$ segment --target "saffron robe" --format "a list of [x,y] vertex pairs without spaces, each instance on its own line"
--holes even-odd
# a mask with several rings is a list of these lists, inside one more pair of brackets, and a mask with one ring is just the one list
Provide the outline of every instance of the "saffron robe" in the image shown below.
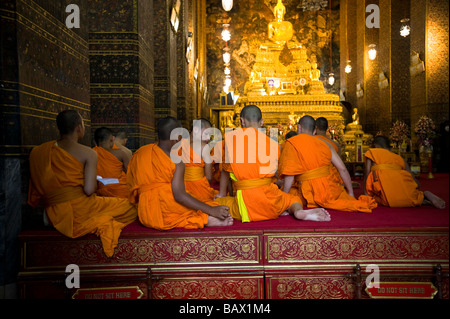
[[[138,206],[138,216],[140,221],[144,226],[160,230],[167,230],[178,227],[183,228],[203,228],[208,222],[208,215],[199,210],[194,210],[176,202],[172,190],[172,181],[176,166],[169,156],[156,144],[148,144],[138,149],[134,154],[128,166],[127,173],[127,180],[130,190],[130,201]],[[206,203],[211,206],[219,204],[212,202]]]
[[97,153],[98,157],[97,174],[103,178],[114,178],[119,180],[119,184],[111,184],[105,185],[98,181],[98,188],[96,192],[99,196],[117,197],[124,198],[128,198],[129,192],[126,173],[123,170],[123,163],[118,159],[110,152],[102,147],[97,146],[93,148]]
[[343,211],[357,211],[370,213],[373,209],[377,207],[375,200],[368,196],[362,195],[357,199],[349,195],[341,184],[337,183],[330,170],[332,166],[331,159],[331,150],[325,142],[313,136],[305,134],[299,134],[286,141],[286,145],[280,158],[279,170],[280,178],[286,175],[291,175],[296,176],[296,180],[300,183],[298,191],[305,200],[308,207],[320,207]]
[[[223,169],[231,173],[230,175],[233,181],[233,186],[236,190],[236,196],[232,197],[229,196],[216,199],[219,203],[230,207],[230,213],[234,218],[244,222],[269,220],[278,218],[280,214],[289,209],[291,205],[296,202],[301,203],[300,197],[294,195],[288,194],[279,189],[274,182],[277,179],[274,177],[278,165],[279,149],[279,144],[255,128],[244,128],[235,130],[227,133],[225,137],[225,161],[223,164]],[[254,136],[248,138],[248,142],[243,142],[245,135]],[[258,151],[265,145],[266,153],[261,149],[261,155]],[[243,153],[244,157],[240,158]]]
[[[330,139],[322,135],[315,135],[315,137],[316,137],[332,145],[332,146],[338,155],[339,155],[339,149],[337,145]],[[343,183],[342,179],[338,171],[334,165],[331,168],[331,172],[333,177],[334,177],[336,182],[340,184],[344,184]]]
[[105,254],[109,257],[113,255],[122,229],[127,225],[136,220],[137,216],[136,208],[126,199],[107,197],[100,197],[95,194],[88,196],[84,193],[84,165],[69,153],[55,144],[56,141],[50,141],[34,148],[30,155],[30,168],[31,178],[29,184],[28,204],[34,207],[43,204],[50,222],[60,233],[71,238],[76,238],[93,232],[100,237]]
[[371,167],[371,173],[367,176],[366,185],[366,191],[371,196],[380,204],[384,206],[395,207],[409,207],[420,206],[423,202],[424,196],[423,192],[419,190],[417,184],[409,172],[405,170],[405,164],[402,157],[388,150],[379,148],[372,148],[365,153],[365,157],[370,159],[373,163]]
[[185,189],[187,193],[199,200],[203,202],[212,201],[214,200],[214,196],[219,192],[213,189],[210,184],[205,175],[205,163],[202,157],[197,154],[191,147],[188,139],[183,139],[181,143],[181,158],[185,166],[185,173],[184,177],[185,181]]

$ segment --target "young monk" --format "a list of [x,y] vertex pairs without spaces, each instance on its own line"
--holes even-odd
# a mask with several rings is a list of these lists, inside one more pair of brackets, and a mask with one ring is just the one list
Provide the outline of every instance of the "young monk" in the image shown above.
[[[260,109],[254,105],[247,105],[242,109],[240,118],[242,128],[226,133],[225,138],[225,159],[220,184],[220,192],[217,201],[222,204],[230,207],[230,213],[234,218],[243,222],[259,221],[275,219],[287,211],[296,218],[302,220],[329,221],[330,217],[327,211],[321,208],[304,210],[299,197],[285,193],[274,184],[276,171],[278,165],[279,147],[278,143],[270,138],[264,133],[258,130],[264,123]],[[228,183],[231,177],[236,191],[236,197],[226,196]],[[269,158],[265,155],[270,151]],[[265,146],[265,150],[259,149]]]
[[94,135],[94,139],[97,146],[93,148],[96,152],[98,157],[97,170],[97,175],[103,178],[111,178],[118,179],[119,183],[104,185],[100,180],[98,184],[97,195],[102,196],[118,197],[123,198],[128,198],[129,192],[127,181],[126,172],[130,157],[125,152],[120,149],[113,149],[114,141],[114,137],[112,131],[104,126],[95,130]]
[[390,151],[390,142],[388,138],[384,136],[376,136],[373,143],[374,147],[368,150],[365,154],[365,172],[363,188],[365,193],[371,196],[380,204],[384,206],[395,207],[410,207],[419,206],[423,204],[430,204],[439,209],[443,209],[446,205],[445,201],[429,191],[419,191],[420,185],[410,170],[406,161],[400,156]]
[[212,188],[210,184],[212,180],[213,171],[212,166],[213,166],[210,154],[210,151],[204,151],[205,147],[209,150],[208,144],[211,135],[206,130],[211,128],[211,123],[207,120],[202,118],[196,121],[195,120],[189,139],[182,139],[181,148],[182,153],[181,158],[185,165],[184,179],[186,192],[202,202],[213,201],[215,196],[219,192]]
[[97,184],[97,153],[89,147],[77,143],[85,135],[85,127],[79,112],[72,110],[67,110],[58,114],[56,121],[61,136],[57,141],[50,141],[34,148],[30,155],[30,169],[31,177],[29,190],[28,203],[34,207],[42,204],[51,223],[61,233],[71,238],[76,238],[93,232],[100,237],[105,253],[108,257],[112,256],[122,229],[137,218],[136,208],[126,199],[105,197],[99,197],[95,195]]
[[177,119],[170,117],[166,117],[159,120],[157,127],[158,143],[143,146],[136,151],[129,164],[127,174],[127,181],[130,188],[130,201],[138,205],[139,219],[144,226],[162,230],[168,230],[176,227],[187,228],[202,228],[206,226],[230,226],[234,222],[228,211],[228,207],[220,206],[212,200],[205,203],[193,197],[186,192],[184,179],[185,171],[185,164],[181,161],[175,165],[171,158],[171,153],[179,153],[173,151],[174,147],[181,139],[175,140],[170,139],[171,132],[175,129],[181,127]]
[[[321,207],[343,211],[352,211],[371,212],[377,205],[375,201],[368,196],[361,195],[358,200],[354,198],[353,190],[350,176],[343,162],[332,146],[313,136],[315,129],[315,119],[307,115],[301,118],[298,124],[298,135],[287,140],[286,145],[281,155],[279,169],[280,178],[284,177],[285,181],[284,186],[284,191],[289,192],[294,179],[300,182],[299,192],[306,201],[308,207]],[[330,172],[331,165],[335,166],[339,172],[347,191],[337,182]]]
[[115,136],[114,142],[113,149],[118,149],[122,150],[131,160],[132,155],[132,151],[128,148],[126,146],[128,139],[127,133],[123,131],[119,131]]

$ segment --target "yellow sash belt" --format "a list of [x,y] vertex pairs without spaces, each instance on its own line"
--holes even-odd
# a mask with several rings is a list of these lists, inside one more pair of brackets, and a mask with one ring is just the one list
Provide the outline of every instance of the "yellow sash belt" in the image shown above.
[[77,187],[65,187],[61,188],[49,193],[45,194],[43,199],[43,203],[45,207],[56,205],[62,203],[79,198],[83,196],[87,196],[84,192],[83,188],[79,186]]
[[204,167],[195,166],[191,166],[189,167],[185,167],[185,171],[184,178],[185,181],[196,181],[201,179],[205,176],[204,171]]
[[377,164],[372,166],[371,167],[371,171],[382,170],[402,170],[401,166],[397,164]]
[[242,193],[242,190],[254,188],[269,185],[274,181],[274,177],[269,177],[257,179],[246,180],[238,181],[236,177],[233,173],[230,173],[230,176],[233,181],[236,188],[236,196],[238,204],[242,222],[251,222],[248,215],[248,211],[245,204]]
[[329,176],[330,174],[330,170],[331,166],[329,165],[327,166],[323,166],[316,169],[310,170],[300,175],[297,175],[295,179],[296,180],[301,182],[318,178],[323,177]]

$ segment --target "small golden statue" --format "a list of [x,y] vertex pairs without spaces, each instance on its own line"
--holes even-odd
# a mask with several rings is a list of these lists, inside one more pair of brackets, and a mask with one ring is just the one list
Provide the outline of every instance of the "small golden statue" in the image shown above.
[[286,42],[292,39],[293,35],[293,27],[291,23],[287,21],[283,21],[286,10],[285,6],[283,5],[282,0],[278,0],[278,2],[273,11],[275,18],[275,20],[268,25],[268,35],[269,39],[277,43]]
[[358,109],[356,108],[354,108],[353,111],[354,112],[352,116],[353,122],[353,124],[358,125],[359,125],[359,118]]

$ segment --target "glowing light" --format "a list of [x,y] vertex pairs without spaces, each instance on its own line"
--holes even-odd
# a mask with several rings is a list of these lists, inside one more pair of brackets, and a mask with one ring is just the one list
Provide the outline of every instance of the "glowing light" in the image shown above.
[[330,73],[329,75],[328,82],[331,86],[335,83],[334,73]]
[[229,52],[225,52],[224,54],[223,52],[223,59],[224,63],[230,63],[231,57],[231,56]]
[[225,41],[229,41],[231,38],[231,34],[229,30],[228,29],[224,29],[221,34],[223,40]]
[[369,45],[369,49],[368,53],[369,57],[370,60],[374,60],[376,58],[377,54],[376,46],[375,44],[371,44]]
[[347,60],[347,64],[345,68],[345,72],[348,73],[350,73],[352,69],[351,65],[350,64],[351,61],[349,60]]
[[225,11],[230,11],[232,9],[233,5],[233,0],[222,0],[222,6]]

